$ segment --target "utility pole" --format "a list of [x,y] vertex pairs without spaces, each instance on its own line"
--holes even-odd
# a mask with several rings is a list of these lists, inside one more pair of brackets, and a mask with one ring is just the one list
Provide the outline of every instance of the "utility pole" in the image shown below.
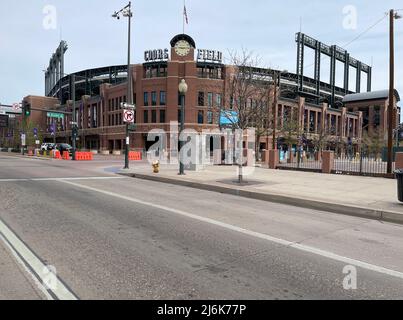
[[394,20],[401,18],[392,8],[390,11],[390,31],[389,35],[390,39],[389,43],[390,45],[390,57],[389,68],[390,66],[389,75],[389,94],[388,117],[388,141],[387,164],[387,173],[392,175],[393,155],[393,130],[395,126],[394,119],[394,74]]

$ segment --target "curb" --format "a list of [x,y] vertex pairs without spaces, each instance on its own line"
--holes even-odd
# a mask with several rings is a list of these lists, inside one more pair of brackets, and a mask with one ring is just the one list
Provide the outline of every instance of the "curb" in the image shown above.
[[403,214],[400,213],[350,205],[344,205],[335,203],[312,200],[274,194],[262,193],[254,191],[248,191],[241,189],[208,184],[204,183],[189,181],[179,180],[171,178],[144,174],[119,172],[118,174],[134,178],[170,184],[204,190],[243,197],[246,198],[281,204],[304,208],[334,213],[363,218],[400,224],[403,224]]
[[24,159],[31,159],[44,160],[51,161],[55,159],[48,157],[44,157],[30,156],[24,155],[24,156],[18,153],[12,154],[4,152],[5,153],[0,153],[6,156],[19,158]]

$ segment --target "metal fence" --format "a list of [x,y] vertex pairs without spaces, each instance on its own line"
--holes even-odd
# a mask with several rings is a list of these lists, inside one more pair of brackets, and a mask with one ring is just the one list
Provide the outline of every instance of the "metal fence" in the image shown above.
[[[361,152],[353,153],[354,152],[338,153],[340,154],[335,153],[332,173],[336,174],[355,175],[381,177],[388,177],[387,170],[387,162],[382,158],[382,154],[380,152],[376,153],[368,151],[366,148],[362,148]],[[321,153],[303,151],[305,152],[281,152],[278,167],[276,168],[286,170],[296,170],[318,172],[322,172],[322,164]],[[393,163],[392,170],[395,171],[395,163]]]
[[279,169],[292,170],[310,171],[319,172],[322,170],[322,163],[320,154],[316,152],[310,152],[304,151],[302,152],[299,151],[295,152],[281,152],[278,167]]
[[[368,176],[387,176],[387,162],[382,160],[382,156],[378,153],[369,152],[364,149],[359,153],[354,154],[356,155],[351,155],[345,154],[335,155],[334,164],[334,173],[339,174],[359,175]],[[394,171],[395,167],[395,163],[393,163],[392,171]]]

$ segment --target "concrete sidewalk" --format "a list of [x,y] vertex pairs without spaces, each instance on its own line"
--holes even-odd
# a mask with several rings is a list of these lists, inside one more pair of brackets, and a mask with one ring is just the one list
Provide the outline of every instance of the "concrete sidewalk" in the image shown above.
[[237,166],[210,166],[199,172],[187,171],[185,176],[178,176],[178,166],[161,166],[160,174],[153,174],[151,165],[141,165],[132,165],[132,169],[119,171],[122,174],[137,178],[169,183],[207,190],[230,194],[256,199],[314,209],[399,223],[403,223],[403,205],[397,200],[397,181],[392,179],[353,176],[339,175],[328,175],[324,174],[294,171],[272,170],[257,167],[252,173],[244,178],[249,182],[241,186],[235,182],[237,178]]

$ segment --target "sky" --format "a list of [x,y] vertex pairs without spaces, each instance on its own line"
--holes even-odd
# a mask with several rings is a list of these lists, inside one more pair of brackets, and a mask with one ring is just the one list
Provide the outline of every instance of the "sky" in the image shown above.
[[[353,57],[373,67],[373,90],[388,89],[389,37],[389,19],[384,15],[391,9],[403,9],[403,2],[395,0],[374,1],[362,0],[276,0],[186,0],[189,23],[184,32],[193,37],[198,48],[220,50],[228,57],[229,52],[247,50],[260,58],[261,66],[296,72],[296,52],[295,33],[300,31],[329,45],[335,44],[341,47],[355,39],[346,48]],[[57,47],[61,39],[67,41],[69,48],[65,57],[65,72],[70,73],[90,68],[127,63],[127,19],[115,20],[110,15],[127,4],[127,0],[0,0],[0,102],[4,104],[19,102],[26,95],[44,95],[44,75],[43,70],[47,68],[51,55]],[[133,2],[134,12],[132,46],[132,63],[144,63],[144,51],[148,49],[168,48],[170,40],[177,34],[182,33],[183,19],[183,0],[138,0]],[[395,21],[396,87],[403,97],[403,19]],[[305,63],[307,76],[313,76],[313,51],[307,50]],[[324,58],[322,72],[323,81],[329,82],[329,60]],[[343,79],[342,64],[337,64],[336,84],[342,87]],[[353,88],[355,76],[352,70],[350,82]],[[363,91],[366,81],[363,75]]]

